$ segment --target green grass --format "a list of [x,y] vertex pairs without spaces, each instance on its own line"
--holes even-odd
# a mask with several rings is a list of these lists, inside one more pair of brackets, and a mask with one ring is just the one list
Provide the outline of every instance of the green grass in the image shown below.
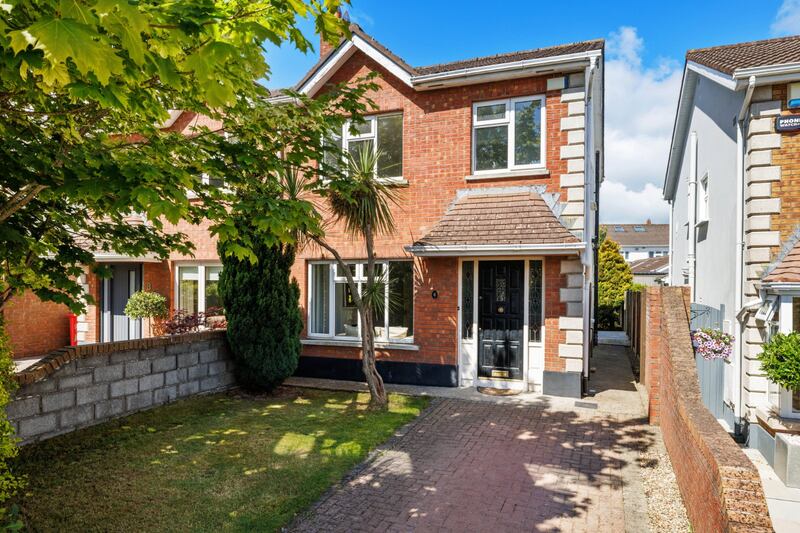
[[389,412],[368,411],[366,394],[280,388],[274,396],[252,397],[229,394],[197,397],[22,448],[17,468],[28,477],[28,486],[20,502],[24,523],[33,530],[106,531],[152,530],[157,531],[277,530],[314,502],[322,493],[365,457],[369,451],[389,438],[397,428],[417,416],[427,404],[426,399],[391,394]]

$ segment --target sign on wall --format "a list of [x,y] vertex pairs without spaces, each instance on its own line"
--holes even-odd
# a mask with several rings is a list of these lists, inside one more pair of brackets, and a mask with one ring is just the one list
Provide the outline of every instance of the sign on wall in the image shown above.
[[800,114],[796,115],[790,115],[780,116],[776,117],[775,128],[776,132],[787,132],[800,131]]
[[787,107],[790,109],[800,109],[800,83],[792,83],[788,85],[787,98]]

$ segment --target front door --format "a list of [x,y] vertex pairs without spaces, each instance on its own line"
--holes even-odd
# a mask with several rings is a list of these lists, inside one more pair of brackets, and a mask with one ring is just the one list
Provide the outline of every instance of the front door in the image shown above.
[[119,263],[109,265],[112,272],[112,276],[103,280],[102,291],[101,338],[103,342],[129,340],[141,338],[141,321],[130,319],[125,315],[124,309],[130,296],[141,289],[142,281],[142,273],[141,264],[135,263]]
[[478,336],[479,344],[478,355],[479,363],[478,374],[479,378],[499,378],[522,379],[524,306],[524,261],[480,261],[479,266],[479,291]]

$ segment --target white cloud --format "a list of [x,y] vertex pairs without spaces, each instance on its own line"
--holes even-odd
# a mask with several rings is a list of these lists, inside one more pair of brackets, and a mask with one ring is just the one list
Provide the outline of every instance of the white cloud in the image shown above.
[[640,191],[633,191],[624,184],[607,179],[603,184],[601,188],[600,206],[601,210],[601,223],[641,223],[649,219],[655,223],[666,223],[668,219],[667,204],[662,200],[662,188],[648,182]]
[[800,34],[800,0],[784,0],[781,5],[771,26],[771,32],[775,35],[783,35]]
[[[654,221],[664,221],[667,216],[667,205],[661,198],[660,191],[664,176],[682,74],[681,65],[675,60],[659,59],[654,67],[643,66],[642,56],[644,41],[638,34],[636,28],[624,26],[611,34],[608,43],[608,60],[606,66],[606,117],[605,142],[606,180],[601,191],[601,220],[611,222],[636,222],[650,218]],[[610,198],[611,193],[620,198]]]

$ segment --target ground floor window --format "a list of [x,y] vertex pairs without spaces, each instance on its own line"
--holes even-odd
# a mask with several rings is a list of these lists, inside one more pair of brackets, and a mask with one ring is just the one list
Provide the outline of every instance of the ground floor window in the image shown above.
[[205,313],[209,315],[222,314],[222,304],[219,294],[218,286],[219,282],[219,275],[222,269],[221,265],[209,264],[193,264],[191,265],[180,265],[177,269],[177,309],[190,313]]
[[[757,320],[760,318],[764,320],[767,342],[777,333],[789,333],[795,331],[800,331],[800,296],[784,295],[773,295],[768,297],[756,316]],[[770,381],[768,385],[768,400],[771,405],[780,411],[781,416],[786,416],[794,418],[800,418],[800,390],[788,391]]]
[[[309,265],[308,286],[309,299],[308,330],[310,335],[343,338],[361,338],[361,322],[354,298],[344,272],[340,271],[339,265],[331,262],[315,262]],[[413,261],[389,261],[376,263],[375,270],[383,291],[381,302],[374,310],[373,319],[376,340],[387,342],[413,342]],[[348,266],[360,292],[366,287],[366,262],[350,262]]]

